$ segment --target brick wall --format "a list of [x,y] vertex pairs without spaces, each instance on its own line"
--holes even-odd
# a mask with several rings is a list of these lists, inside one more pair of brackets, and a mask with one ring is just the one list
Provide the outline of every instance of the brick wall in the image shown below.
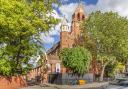
[[0,77],[0,89],[19,89],[19,88],[27,86],[27,83],[26,82],[23,78],[23,76],[19,76],[15,77],[14,76],[9,78],[1,76]]

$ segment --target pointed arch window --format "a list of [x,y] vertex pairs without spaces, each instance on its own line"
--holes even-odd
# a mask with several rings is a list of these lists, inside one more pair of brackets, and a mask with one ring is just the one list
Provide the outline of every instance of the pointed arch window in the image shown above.
[[82,20],[86,19],[85,18],[84,14],[82,17]]
[[77,14],[77,18],[80,22],[80,13]]

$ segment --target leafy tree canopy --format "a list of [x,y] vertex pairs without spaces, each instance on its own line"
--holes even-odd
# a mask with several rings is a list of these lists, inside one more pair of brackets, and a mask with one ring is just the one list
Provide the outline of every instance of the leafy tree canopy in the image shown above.
[[81,26],[83,32],[84,42],[82,45],[86,48],[87,48],[91,51],[93,55],[95,55],[100,62],[101,62],[102,66],[101,81],[102,81],[104,73],[104,71],[106,67],[109,63],[113,63],[117,58],[118,60],[119,61],[126,62],[128,57],[128,34],[127,36],[128,30],[128,19],[124,17],[119,16],[117,13],[109,12],[101,13],[103,12],[98,11],[97,12],[90,14],[90,16],[83,22],[82,27]]
[[[22,72],[23,68],[23,65],[28,66],[29,64],[29,60],[30,60],[32,56],[36,55],[42,46],[42,44],[40,41],[40,33],[47,31],[56,24],[58,23],[58,20],[54,18],[51,14],[52,13],[53,13],[52,5],[53,3],[57,3],[57,0],[1,0],[0,7],[1,5],[0,12],[0,59],[1,61],[0,66],[2,65],[4,66],[5,61],[7,61],[7,64],[9,68],[11,67],[12,68],[7,70],[9,71],[11,70],[11,74],[17,73],[17,70]],[[3,67],[0,71],[1,72],[4,74],[2,71],[3,70],[5,69],[5,71],[7,67]],[[11,63],[8,63],[9,62]]]
[[128,19],[124,17],[119,16],[117,13],[110,12],[102,13],[99,11],[96,12],[91,14],[90,14],[89,18],[83,22],[83,26],[82,27],[84,34],[86,34],[85,39],[88,40],[84,43],[87,45],[92,42],[92,46],[88,49],[94,48],[93,51],[95,48],[95,53],[98,54],[104,54],[108,55],[115,56],[119,59],[124,59],[128,58],[128,34],[127,36],[128,30]]
[[77,47],[73,48],[64,48],[60,53],[60,59],[61,59],[63,64],[64,64],[65,67],[69,68],[75,73],[79,75],[83,74],[87,72],[88,72],[88,71],[90,67],[90,63],[92,58],[91,59],[91,54],[88,50],[81,47]]

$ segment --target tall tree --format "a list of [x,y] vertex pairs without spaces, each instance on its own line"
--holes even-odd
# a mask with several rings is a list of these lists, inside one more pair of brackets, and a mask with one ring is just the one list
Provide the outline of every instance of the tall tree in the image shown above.
[[[103,65],[102,66],[101,81],[103,80],[104,70],[108,63],[112,63],[112,61],[118,59],[118,61],[122,61],[122,59],[124,59],[123,61],[127,62],[126,61],[126,60],[128,57],[128,34],[127,36],[128,30],[128,19],[124,17],[119,16],[117,13],[110,12],[102,13],[99,11],[96,12],[91,14],[90,15],[83,23],[81,29],[82,27],[83,35],[85,41],[83,45],[85,47],[91,50],[97,57]],[[90,45],[91,43],[91,47]]]
[[91,59],[91,55],[89,51],[88,50],[81,47],[77,47],[73,48],[64,48],[60,53],[60,58],[62,61],[62,62],[66,68],[68,68],[72,70],[73,72],[74,73],[80,75],[84,74],[84,73],[88,72],[88,71],[90,67],[90,63],[92,58]]
[[[32,56],[36,55],[42,45],[40,41],[40,34],[43,32],[47,31],[56,24],[57,24],[58,20],[54,18],[51,14],[52,12],[53,14],[52,4],[58,2],[58,0],[1,0],[0,7],[1,5],[0,12],[0,53],[0,59],[5,59],[9,61],[11,66],[11,72],[14,72],[11,74],[17,73],[18,69],[19,70],[22,72],[23,65],[27,66],[28,64],[29,66],[29,61]],[[0,71],[1,73],[1,69]]]

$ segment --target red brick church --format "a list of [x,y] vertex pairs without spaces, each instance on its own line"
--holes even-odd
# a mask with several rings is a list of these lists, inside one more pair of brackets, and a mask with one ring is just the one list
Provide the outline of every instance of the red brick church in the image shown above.
[[72,18],[71,27],[69,27],[67,19],[64,17],[61,23],[61,28],[60,26],[61,30],[60,37],[60,42],[59,42],[56,44],[49,50],[48,51],[47,53],[48,57],[49,64],[51,65],[51,71],[48,72],[54,73],[57,72],[57,67],[56,69],[57,65],[59,69],[58,68],[58,72],[64,73],[66,72],[65,68],[62,67],[64,66],[58,65],[62,63],[61,62],[59,59],[58,54],[61,49],[66,48],[70,48],[74,47],[76,42],[77,42],[81,32],[80,31],[80,25],[81,21],[83,21],[86,17],[84,10],[84,6],[81,4],[79,4],[77,8],[75,10],[72,16]]
[[[83,20],[87,18],[84,11],[84,6],[81,4],[79,4],[75,10],[72,16],[72,18],[71,27],[69,27],[67,19],[64,17],[61,23],[61,27],[59,28],[61,28],[60,37],[60,41],[53,46],[52,48],[47,51],[47,57],[49,69],[47,73],[47,75],[50,74],[54,74],[59,72],[60,73],[66,73],[67,71],[67,70],[62,64],[60,59],[59,61],[59,57],[58,55],[60,50],[64,48],[70,48],[74,47],[79,40],[79,38],[81,35],[80,25]],[[33,72],[29,74],[32,74],[32,76],[36,76],[40,74],[40,71],[38,71],[42,68],[40,67],[37,68],[31,71],[35,71],[33,75]],[[91,67],[95,68],[96,66],[94,65]],[[94,70],[90,71],[93,72],[94,72]],[[46,80],[47,82],[47,79]]]

